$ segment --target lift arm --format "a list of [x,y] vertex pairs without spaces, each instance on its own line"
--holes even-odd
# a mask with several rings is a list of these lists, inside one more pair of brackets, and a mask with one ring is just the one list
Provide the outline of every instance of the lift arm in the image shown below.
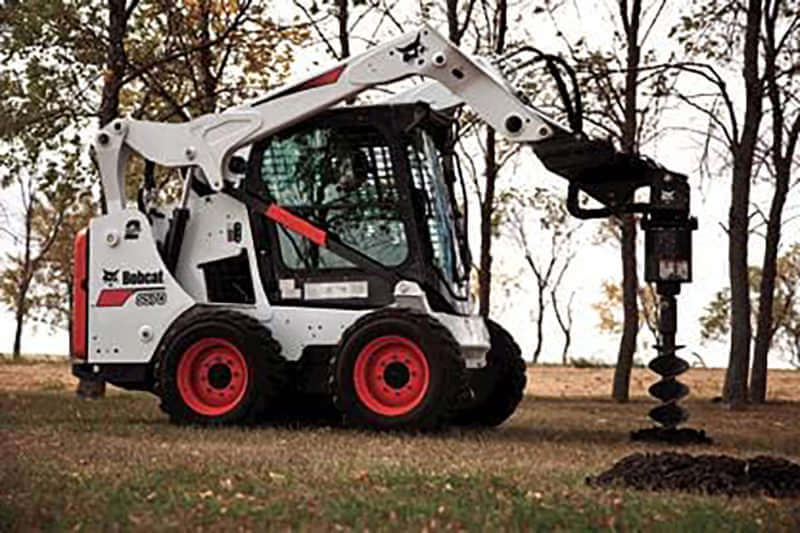
[[423,26],[391,41],[340,63],[328,70],[268,93],[265,97],[231,108],[219,114],[210,114],[182,123],[162,123],[123,118],[111,122],[98,133],[94,142],[109,211],[125,208],[124,173],[126,161],[132,152],[165,167],[198,166],[211,189],[221,191],[228,171],[228,162],[237,149],[303,120],[372,87],[417,75],[438,81],[465,102],[487,123],[513,142],[536,142],[552,137],[557,126],[541,113],[518,99],[504,80],[462,51],[430,27]]

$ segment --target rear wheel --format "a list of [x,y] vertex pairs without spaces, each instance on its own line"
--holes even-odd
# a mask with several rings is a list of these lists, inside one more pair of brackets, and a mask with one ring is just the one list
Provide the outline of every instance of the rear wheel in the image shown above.
[[461,425],[492,427],[500,425],[512,415],[522,400],[527,382],[526,365],[521,355],[521,350],[509,332],[493,321],[487,319],[487,326],[489,330],[491,347],[486,357],[487,363],[484,368],[468,370],[469,385],[473,393],[473,399],[457,412],[454,422]]
[[279,354],[280,348],[267,329],[252,317],[234,311],[201,307],[190,310],[174,322],[162,341],[156,356],[157,391],[162,401],[162,409],[167,412],[172,422],[215,424],[253,422],[261,417],[282,389],[285,382],[284,363]]
[[429,429],[437,427],[447,421],[465,385],[465,371],[457,343],[449,331],[434,318],[426,314],[406,309],[387,309],[364,316],[344,332],[336,354],[331,360],[331,385],[335,403],[348,424],[379,429]]

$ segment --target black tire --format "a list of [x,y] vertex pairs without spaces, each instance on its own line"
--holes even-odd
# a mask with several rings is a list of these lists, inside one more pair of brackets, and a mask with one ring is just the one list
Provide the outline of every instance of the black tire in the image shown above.
[[[381,310],[362,317],[345,331],[330,364],[330,382],[334,403],[343,416],[347,425],[385,430],[428,430],[438,428],[448,421],[466,388],[465,366],[458,345],[449,330],[433,317],[415,310],[394,308]],[[372,356],[367,354],[377,354],[373,369],[384,368],[370,374],[366,369],[361,375],[371,374],[370,383],[381,390],[380,395],[404,394],[407,388],[410,400],[397,407],[398,413],[386,412],[395,408],[379,402],[368,403],[375,396],[356,385],[357,361],[361,356],[368,364]],[[389,353],[395,353],[395,360],[381,367]],[[370,347],[389,342],[388,348],[378,348],[372,352]],[[410,356],[412,361],[405,356],[415,346],[419,349]],[[425,372],[420,371],[420,364],[428,366]],[[398,345],[401,351],[391,352]]]
[[[285,362],[280,355],[280,344],[272,338],[270,331],[254,318],[235,311],[202,306],[196,306],[183,314],[171,325],[161,342],[155,356],[155,391],[161,399],[161,407],[169,416],[171,422],[213,425],[247,423],[253,423],[262,420],[286,385]],[[214,394],[225,397],[221,406],[212,405],[208,400],[215,401]]]
[[469,369],[467,373],[473,397],[454,417],[454,423],[467,426],[492,427],[500,425],[512,415],[522,400],[527,382],[526,365],[521,355],[521,350],[509,332],[493,321],[487,319],[487,326],[489,330],[491,347],[487,355],[487,365],[480,369]]

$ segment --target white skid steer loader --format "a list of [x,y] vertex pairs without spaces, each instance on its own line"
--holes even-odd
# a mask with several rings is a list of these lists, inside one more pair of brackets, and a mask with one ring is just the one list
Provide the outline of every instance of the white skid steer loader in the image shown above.
[[[642,213],[647,235],[646,279],[659,283],[664,301],[673,305],[679,284],[690,280],[690,219],[687,179],[642,159],[617,153],[608,143],[591,141],[581,133],[574,102],[569,102],[571,129],[559,125],[531,106],[493,67],[466,54],[425,25],[318,74],[231,109],[178,124],[117,119],[100,130],[94,142],[108,209],[75,238],[72,355],[74,374],[158,395],[171,421],[212,424],[249,422],[285,411],[299,394],[330,401],[349,424],[375,428],[427,429],[447,423],[498,425],[510,416],[520,402],[526,382],[525,365],[515,340],[500,325],[473,314],[468,287],[470,261],[465,220],[455,199],[462,182],[454,149],[454,108],[464,105],[511,142],[529,144],[548,168],[569,180],[568,206],[574,215],[590,218],[630,212]],[[425,76],[430,82],[378,106],[335,106],[367,89],[412,76]],[[154,204],[155,165],[180,169],[184,181],[181,202],[171,210]],[[126,163],[132,153],[147,161],[138,198],[126,199]],[[659,359],[675,361],[673,326],[671,334]],[[650,203],[634,203],[634,190],[650,187]],[[578,197],[580,191],[604,206],[588,210]]]

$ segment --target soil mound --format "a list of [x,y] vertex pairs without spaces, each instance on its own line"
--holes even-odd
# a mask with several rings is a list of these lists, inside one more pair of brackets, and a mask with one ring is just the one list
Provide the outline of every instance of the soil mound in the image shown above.
[[673,452],[665,452],[654,454],[637,453],[625,457],[617,462],[608,470],[594,477],[587,477],[587,485],[598,487],[621,486],[640,490],[662,491],[666,490],[734,496],[768,496],[774,498],[800,498],[800,465],[782,458],[765,456],[743,459],[722,455],[692,455]]

